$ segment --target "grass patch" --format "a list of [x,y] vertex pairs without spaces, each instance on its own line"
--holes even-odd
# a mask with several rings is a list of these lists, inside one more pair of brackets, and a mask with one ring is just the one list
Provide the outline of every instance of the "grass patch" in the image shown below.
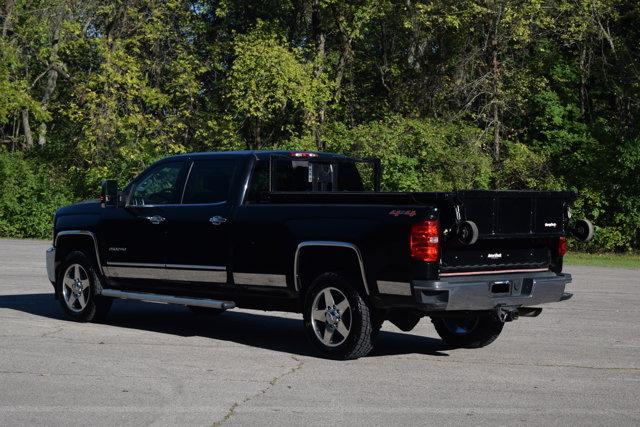
[[607,253],[601,254],[594,254],[575,252],[570,252],[570,250],[564,258],[564,265],[584,265],[589,266],[612,267],[627,268],[640,269],[640,254],[636,253],[626,254]]

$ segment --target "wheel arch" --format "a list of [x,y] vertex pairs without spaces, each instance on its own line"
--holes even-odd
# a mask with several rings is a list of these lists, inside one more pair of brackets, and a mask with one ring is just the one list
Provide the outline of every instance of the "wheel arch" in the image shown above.
[[68,254],[74,251],[82,251],[88,258],[94,262],[100,274],[103,275],[102,266],[99,253],[97,238],[93,232],[86,230],[65,230],[57,233],[54,244],[56,251],[56,274],[58,273],[57,270]]
[[[349,276],[366,295],[370,295],[370,291],[363,259],[361,252],[357,245],[349,242],[329,241],[303,241],[297,246],[294,258],[294,287],[296,291],[302,294],[321,273],[332,272]],[[322,261],[318,262],[319,257]]]

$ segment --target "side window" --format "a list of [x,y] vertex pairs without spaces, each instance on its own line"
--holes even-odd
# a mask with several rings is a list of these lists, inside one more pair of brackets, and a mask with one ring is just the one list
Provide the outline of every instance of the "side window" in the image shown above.
[[247,192],[246,199],[247,202],[259,202],[264,200],[265,196],[269,191],[269,162],[265,160],[258,160],[255,164],[250,184]]
[[182,202],[184,204],[201,204],[218,203],[227,201],[229,195],[231,182],[234,174],[237,162],[231,159],[217,159],[213,160],[197,160],[194,162],[188,177]]
[[131,199],[131,204],[136,206],[153,205],[175,204],[179,202],[179,193],[177,187],[180,172],[184,164],[183,162],[172,162],[160,165],[156,167],[139,182],[135,186]]

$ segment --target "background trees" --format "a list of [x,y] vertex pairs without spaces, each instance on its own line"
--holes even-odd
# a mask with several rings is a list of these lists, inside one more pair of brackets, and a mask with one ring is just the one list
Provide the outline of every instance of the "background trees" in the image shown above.
[[[628,250],[640,247],[640,5],[635,0],[405,0],[401,1],[273,0],[258,2],[246,0],[5,0],[0,7],[0,225],[1,235],[43,236],[46,227],[28,228],[28,219],[14,208],[27,201],[37,210],[49,212],[54,201],[33,188],[66,187],[65,200],[95,196],[101,178],[117,177],[123,184],[156,158],[183,151],[278,147],[333,150],[349,154],[382,156],[386,190],[428,190],[460,188],[575,188],[582,194],[575,208],[598,223],[598,237],[588,250]],[[31,174],[30,185],[18,203],[15,198],[20,174]]]

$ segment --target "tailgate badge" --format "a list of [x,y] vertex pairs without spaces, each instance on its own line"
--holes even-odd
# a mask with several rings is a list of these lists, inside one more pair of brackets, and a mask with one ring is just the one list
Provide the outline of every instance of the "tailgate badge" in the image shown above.
[[544,223],[545,228],[554,228],[558,225],[554,222],[550,222],[548,223]]
[[502,253],[490,253],[486,256],[490,259],[498,259],[502,258]]

